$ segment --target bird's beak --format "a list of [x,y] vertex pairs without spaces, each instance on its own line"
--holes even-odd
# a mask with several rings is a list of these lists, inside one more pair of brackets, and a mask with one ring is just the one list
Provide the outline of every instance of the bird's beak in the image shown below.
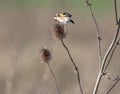
[[54,20],[56,20],[56,17],[54,17]]

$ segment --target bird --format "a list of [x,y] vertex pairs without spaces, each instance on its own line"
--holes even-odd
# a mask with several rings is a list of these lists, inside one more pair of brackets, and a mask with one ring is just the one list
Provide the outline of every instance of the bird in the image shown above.
[[67,12],[59,12],[61,13],[57,13],[54,17],[54,20],[59,22],[61,24],[68,24],[70,21],[73,25],[74,23],[74,22],[71,17],[73,16],[69,13]]

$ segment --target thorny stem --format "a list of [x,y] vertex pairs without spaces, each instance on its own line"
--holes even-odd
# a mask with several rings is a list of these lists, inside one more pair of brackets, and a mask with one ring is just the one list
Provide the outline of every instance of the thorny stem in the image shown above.
[[80,90],[82,94],[84,94],[83,91],[81,84],[80,78],[80,74],[78,68],[73,59],[68,48],[67,47],[64,42],[62,38],[61,41],[61,42],[63,46],[66,50],[69,56],[70,60],[71,60],[77,74],[77,77]]
[[96,26],[97,32],[97,37],[98,41],[96,42],[98,42],[98,46],[99,58],[99,68],[100,70],[102,59],[101,46],[101,39],[99,27],[96,19],[94,14],[90,3],[89,4],[89,0],[86,0],[85,2],[89,8],[90,12]]
[[118,79],[108,91],[106,94],[109,94],[110,92],[120,80],[120,76]]
[[60,94],[60,90],[55,76],[53,72],[49,63],[48,61],[47,65],[48,63],[48,67],[53,78],[58,92],[58,94]]
[[112,42],[109,47],[103,59],[101,66],[101,68],[98,75],[96,83],[94,89],[93,94],[96,94],[98,90],[98,86],[99,86],[102,75],[102,73],[103,73],[106,61],[108,58],[108,57],[110,54],[115,44],[119,33],[120,26],[119,24],[116,32],[115,32]]

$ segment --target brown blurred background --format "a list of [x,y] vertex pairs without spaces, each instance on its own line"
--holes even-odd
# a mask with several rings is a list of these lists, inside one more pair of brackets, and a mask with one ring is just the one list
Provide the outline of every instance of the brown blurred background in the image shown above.
[[[78,85],[77,80],[72,69],[73,69],[71,62],[65,50],[61,44],[59,40],[53,39],[49,32],[52,32],[54,23],[53,18],[55,14],[61,11],[68,11],[74,16],[72,17],[76,24],[69,24],[65,27],[68,29],[68,34],[65,42],[69,49],[71,53],[74,60],[79,68],[81,79],[81,83],[85,94],[92,94],[99,68],[98,65],[98,53],[96,32],[96,28],[92,18],[88,9],[84,2],[81,0],[0,0],[0,94],[58,94],[53,80],[48,68],[47,64],[40,64],[40,49],[43,47],[47,47],[52,52],[53,58],[51,62],[51,66],[53,70],[57,80],[60,88],[61,94],[80,94]],[[101,43],[102,45],[102,57],[103,57],[112,40],[114,33],[116,30],[113,0],[91,0],[94,13],[98,22],[102,39]],[[114,54],[107,72],[113,75],[120,75],[120,57],[119,59],[120,51],[120,47],[117,48]],[[99,90],[99,94],[106,94],[107,90],[111,87],[114,82],[103,78]],[[120,94],[120,83],[118,83],[115,88],[111,92],[111,94]],[[118,0],[118,10],[120,14],[120,1]]]

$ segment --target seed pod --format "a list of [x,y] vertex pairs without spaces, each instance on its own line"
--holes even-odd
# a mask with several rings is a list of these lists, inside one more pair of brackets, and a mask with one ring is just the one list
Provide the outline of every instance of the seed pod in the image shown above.
[[55,24],[54,27],[54,34],[56,38],[60,40],[66,37],[66,34],[64,30],[64,26],[61,24]]
[[45,48],[42,48],[41,53],[41,58],[42,62],[46,63],[50,63],[49,62],[51,59],[51,54],[49,50]]

